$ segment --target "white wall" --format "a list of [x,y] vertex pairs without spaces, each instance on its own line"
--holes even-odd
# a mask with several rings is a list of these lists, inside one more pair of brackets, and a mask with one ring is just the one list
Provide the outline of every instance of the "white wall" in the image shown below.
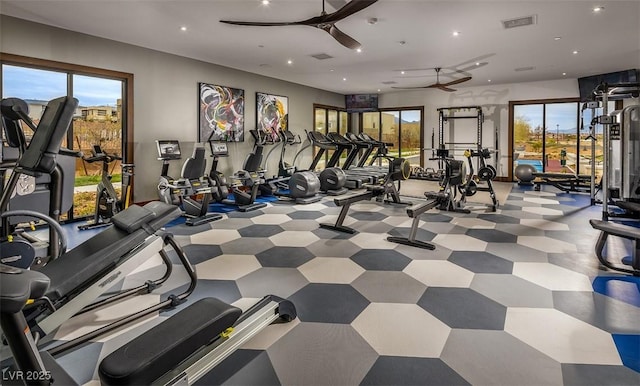
[[[508,176],[508,107],[509,101],[579,97],[577,79],[560,79],[560,80],[476,87],[459,88],[456,92],[447,92],[431,89],[411,91],[400,91],[392,93],[386,93],[380,96],[380,107],[425,106],[425,147],[431,147],[431,139],[432,129],[435,130],[435,141],[436,147],[438,142],[438,108],[445,107],[472,106],[482,106],[485,117],[482,142],[484,147],[495,148],[495,133],[497,128],[499,143],[499,164],[497,168],[499,176]],[[445,142],[476,142],[476,120],[461,120],[445,125]],[[426,161],[426,166],[432,167],[436,166],[435,161]],[[467,114],[460,112],[455,115],[475,115],[474,111]],[[431,156],[431,151],[425,151],[425,159]],[[494,164],[492,159],[489,163]]]
[[[240,168],[253,145],[253,139],[247,130],[255,128],[255,91],[287,96],[289,100],[289,129],[304,136],[304,129],[312,130],[313,114],[313,103],[335,106],[345,106],[343,95],[299,85],[161,52],[0,15],[0,50],[6,53],[130,73],[134,74],[134,122],[135,202],[157,199],[156,186],[161,167],[155,147],[155,139],[180,139],[184,154],[190,154],[197,139],[198,115],[197,82],[203,82],[245,89],[245,142],[229,145],[230,157],[220,161],[219,169],[227,175]],[[277,174],[277,155],[273,154],[268,165],[269,174]],[[299,166],[308,165],[312,161],[309,148],[299,162]],[[170,168],[170,175],[178,175],[182,164],[176,161]],[[289,148],[288,160],[293,158],[293,152]]]

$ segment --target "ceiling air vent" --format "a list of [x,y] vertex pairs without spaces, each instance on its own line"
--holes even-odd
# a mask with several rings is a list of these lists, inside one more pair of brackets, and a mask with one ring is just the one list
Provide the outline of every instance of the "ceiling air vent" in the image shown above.
[[312,55],[310,56],[319,60],[323,60],[333,58],[333,57],[325,53],[321,53]]
[[504,28],[507,29],[526,26],[536,24],[536,15],[533,15],[529,16],[523,17],[507,20],[503,20],[502,23]]
[[384,81],[380,83],[387,85],[396,84],[398,83],[395,81]]
[[528,66],[530,67],[523,67],[515,68],[514,71],[518,72],[529,71],[533,70],[536,68],[532,66]]

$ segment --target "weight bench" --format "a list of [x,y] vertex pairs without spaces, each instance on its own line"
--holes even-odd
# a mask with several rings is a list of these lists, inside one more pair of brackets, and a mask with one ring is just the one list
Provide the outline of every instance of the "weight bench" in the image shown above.
[[388,241],[406,245],[413,246],[425,249],[433,250],[435,249],[435,245],[424,241],[416,240],[417,230],[418,230],[420,217],[423,213],[435,207],[439,204],[438,200],[433,200],[420,203],[407,208],[407,215],[411,218],[413,218],[411,229],[408,237],[391,236],[387,237]]
[[[591,219],[590,223],[593,228],[601,231],[595,246],[595,252],[601,264],[606,267],[614,270],[636,276],[640,276],[640,245],[637,240],[640,240],[640,228],[599,220]],[[604,249],[609,235],[625,238],[632,241],[632,248],[631,255],[623,258],[621,263],[631,268],[622,267],[619,265],[611,263],[604,254]]]
[[531,173],[536,178],[541,179],[534,181],[534,191],[540,191],[542,184],[549,184],[566,193],[575,192],[590,192],[591,187],[590,183],[591,179],[591,175],[579,175],[563,173]]
[[356,230],[350,227],[343,225],[343,223],[349,211],[351,204],[358,202],[371,200],[375,196],[373,190],[368,190],[365,192],[344,197],[335,198],[334,202],[336,206],[342,207],[335,224],[320,223],[319,226],[325,229],[329,229],[341,232],[353,234],[357,232]]
[[192,384],[221,362],[243,344],[265,327],[277,321],[288,322],[296,318],[295,306],[287,300],[271,295],[264,298],[244,313],[240,309],[215,298],[204,298],[194,303],[105,357],[98,368],[101,384],[108,385]]
[[[112,217],[113,226],[94,236],[40,269],[50,280],[50,285],[44,296],[25,309],[25,314],[33,328],[43,336],[42,343],[51,340],[56,329],[66,321],[75,315],[89,311],[128,297],[143,293],[149,293],[166,281],[171,276],[173,264],[164,250],[165,245],[170,245],[176,252],[182,264],[190,275],[191,281],[189,288],[180,295],[173,295],[168,299],[146,310],[128,316],[127,322],[133,320],[160,309],[177,305],[192,292],[197,279],[193,269],[179,246],[170,234],[155,233],[163,226],[181,215],[180,209],[176,206],[154,201],[143,206],[133,205]],[[107,293],[112,287],[145,262],[159,253],[166,268],[162,277],[148,281],[134,288],[121,291],[97,301],[96,300]],[[52,352],[57,353],[78,345],[121,326],[126,322],[116,321],[106,326],[56,347]]]

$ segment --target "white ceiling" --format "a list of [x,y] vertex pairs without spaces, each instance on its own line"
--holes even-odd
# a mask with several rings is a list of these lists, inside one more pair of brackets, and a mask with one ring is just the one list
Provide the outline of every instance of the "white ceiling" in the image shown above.
[[[221,19],[251,21],[297,21],[319,15],[322,9],[322,0],[273,0],[266,6],[259,0],[75,0],[0,0],[0,13],[45,24],[145,47],[344,94],[392,91],[391,86],[382,82],[396,81],[395,87],[425,86],[435,82],[433,67],[465,68],[478,62],[488,63],[468,71],[474,79],[453,88],[491,84],[514,83],[579,77],[640,67],[640,1],[571,0],[567,1],[480,1],[382,0],[336,24],[341,30],[362,43],[363,49],[361,53],[343,47],[324,31],[307,26],[247,27],[222,24]],[[500,21],[535,14],[537,21],[535,25],[505,30]],[[332,12],[346,0],[327,0],[326,11]],[[309,55],[325,53],[334,58],[320,61]],[[595,13],[591,10],[597,5],[604,6],[603,12]],[[369,18],[378,18],[377,24],[368,24]],[[514,71],[524,67],[535,67],[527,71]],[[458,37],[451,36],[454,30],[461,31]],[[443,82],[453,80],[445,75]]]

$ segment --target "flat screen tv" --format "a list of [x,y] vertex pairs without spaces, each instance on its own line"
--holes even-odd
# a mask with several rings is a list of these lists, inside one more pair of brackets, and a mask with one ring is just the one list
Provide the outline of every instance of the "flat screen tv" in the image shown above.
[[377,111],[378,107],[378,94],[354,94],[350,95],[345,95],[345,107],[348,112],[362,112]]
[[604,82],[609,84],[630,83],[636,83],[640,81],[637,68],[628,70],[602,74],[579,78],[578,78],[580,98],[581,102],[592,100],[594,96],[593,91],[597,86]]

